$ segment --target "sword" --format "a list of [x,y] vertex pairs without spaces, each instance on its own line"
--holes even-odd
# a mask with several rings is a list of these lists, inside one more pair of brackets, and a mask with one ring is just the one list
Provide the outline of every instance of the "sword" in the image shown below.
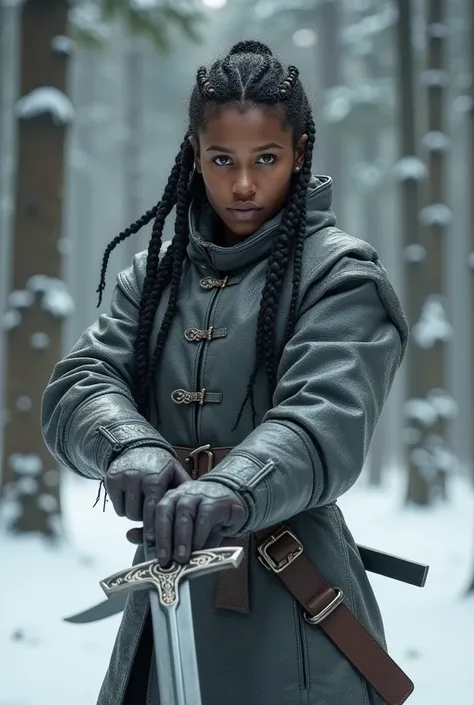
[[[360,545],[357,545],[364,566],[366,570],[374,573],[419,587],[424,587],[428,572],[428,566]],[[127,595],[123,593],[113,593],[108,599],[97,604],[90,608],[63,619],[63,621],[75,624],[86,624],[104,619],[123,611],[126,603]]]
[[[118,572],[101,581],[100,585],[110,600],[118,598],[131,591],[148,589],[152,622],[160,702],[169,705],[202,705],[193,623],[189,579],[213,572],[238,567],[243,557],[243,547],[219,547],[214,549],[195,551],[186,565],[173,563],[167,568],[162,568],[155,558]],[[150,554],[150,549],[145,549],[147,559]]]

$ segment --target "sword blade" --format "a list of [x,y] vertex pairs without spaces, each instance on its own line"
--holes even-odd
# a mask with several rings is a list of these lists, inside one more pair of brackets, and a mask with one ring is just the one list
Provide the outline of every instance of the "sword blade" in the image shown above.
[[118,593],[82,612],[63,618],[63,621],[74,624],[84,624],[98,621],[120,613],[125,609],[127,595],[123,593]]
[[169,607],[165,607],[160,603],[158,595],[155,590],[150,590],[150,604],[152,620],[160,702],[170,705],[202,705],[198,667],[196,653],[189,582],[186,580],[180,583],[179,594],[179,602]]

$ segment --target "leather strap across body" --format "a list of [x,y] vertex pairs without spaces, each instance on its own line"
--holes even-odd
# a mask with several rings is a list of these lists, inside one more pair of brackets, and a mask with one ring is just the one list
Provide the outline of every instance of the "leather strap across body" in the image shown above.
[[[414,684],[346,606],[343,591],[339,588],[328,585],[304,553],[304,547],[289,527],[281,524],[257,532],[250,537],[228,543],[243,546],[245,551],[244,559],[236,571],[221,572],[218,577],[216,607],[245,613],[249,613],[249,594],[248,559],[250,542],[255,542],[258,558],[264,567],[275,574],[282,582],[301,606],[305,620],[311,625],[319,627],[388,705],[402,705],[413,691]],[[197,479],[217,465],[233,449],[229,448],[212,448],[208,445],[195,449],[179,447],[174,448],[181,463],[193,479]]]

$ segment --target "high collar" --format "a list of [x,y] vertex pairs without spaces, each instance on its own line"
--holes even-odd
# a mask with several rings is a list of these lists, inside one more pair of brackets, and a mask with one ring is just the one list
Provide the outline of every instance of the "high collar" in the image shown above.
[[[268,255],[273,245],[274,241],[282,215],[281,211],[263,225],[253,234],[240,243],[229,247],[222,247],[212,242],[214,213],[209,205],[196,201],[192,201],[189,211],[189,241],[187,252],[190,259],[201,267],[211,265],[217,272],[227,273],[241,269],[255,262]],[[335,225],[335,216],[331,209],[332,195],[332,179],[327,176],[313,176],[310,181],[307,192],[307,217],[306,236],[310,235],[324,227]]]

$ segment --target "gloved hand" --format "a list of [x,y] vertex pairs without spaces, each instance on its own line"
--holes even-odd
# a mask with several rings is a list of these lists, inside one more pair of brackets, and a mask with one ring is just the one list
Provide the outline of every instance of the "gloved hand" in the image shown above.
[[[188,563],[192,551],[218,546],[226,535],[232,535],[240,530],[247,518],[247,508],[238,494],[218,482],[194,480],[185,482],[175,489],[169,490],[158,503],[155,510],[155,530],[157,557],[161,566],[165,567],[173,560],[179,563]],[[132,529],[126,536],[133,543],[139,543],[140,529]],[[145,528],[145,541],[148,535]]]
[[189,481],[189,476],[179,462],[168,452],[160,447],[148,446],[142,446],[125,451],[110,464],[104,480],[106,489],[115,511],[120,517],[124,516],[133,521],[143,521],[145,533],[150,543],[154,543],[155,531],[155,508],[167,491]]

